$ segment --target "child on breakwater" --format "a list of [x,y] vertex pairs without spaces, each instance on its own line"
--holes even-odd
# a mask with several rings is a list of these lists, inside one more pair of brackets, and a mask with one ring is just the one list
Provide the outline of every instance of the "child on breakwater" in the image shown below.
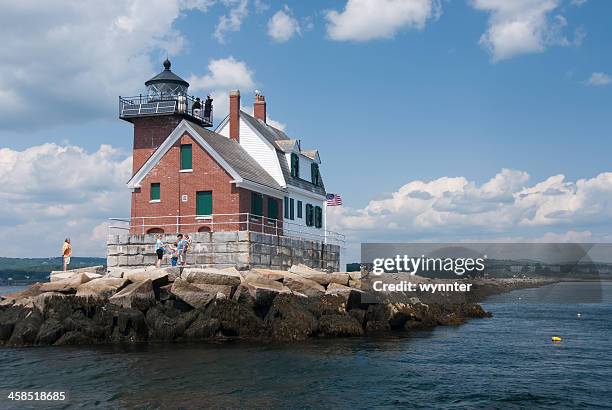
[[168,244],[166,249],[167,249],[171,256],[171,266],[177,266],[179,257],[177,242],[176,242],[172,244]]

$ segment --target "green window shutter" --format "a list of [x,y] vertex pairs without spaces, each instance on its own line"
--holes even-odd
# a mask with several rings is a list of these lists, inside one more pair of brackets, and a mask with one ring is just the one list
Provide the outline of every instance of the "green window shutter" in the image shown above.
[[262,211],[263,205],[263,195],[255,192],[251,192],[251,214],[255,215],[260,216],[264,213]]
[[200,191],[196,193],[196,214],[199,216],[207,216],[212,214],[212,191]]
[[313,226],[314,222],[314,210],[312,205],[311,204],[307,204],[306,207],[306,225],[309,226]]
[[296,178],[299,178],[299,158],[297,154],[293,153],[291,155],[291,175]]
[[185,170],[192,169],[192,145],[190,144],[185,144],[180,146],[180,168],[181,170]]
[[278,219],[278,203],[276,199],[277,198],[268,197],[268,218],[277,219]]
[[319,169],[318,164],[314,163],[311,163],[311,181],[313,184],[318,186],[319,184]]
[[315,208],[315,227],[317,228],[321,228],[322,226],[322,208],[317,206]]
[[302,217],[303,219],[302,205],[302,201],[297,200],[297,217],[301,219]]
[[290,215],[289,219],[293,220],[295,219],[294,208],[294,200],[292,197],[290,200],[290,208],[289,206],[290,211]]
[[287,219],[289,218],[289,199],[288,197],[284,197],[284,218]]
[[151,183],[150,188],[150,200],[160,200],[160,183]]

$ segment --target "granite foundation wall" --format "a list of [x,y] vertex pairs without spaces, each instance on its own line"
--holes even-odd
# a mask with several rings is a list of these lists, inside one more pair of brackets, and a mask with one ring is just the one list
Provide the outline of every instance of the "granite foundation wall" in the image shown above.
[[[340,246],[328,244],[317,241],[245,231],[235,231],[233,232],[207,232],[190,234],[192,240],[187,256],[187,264],[221,268],[236,266],[245,266],[284,270],[295,264],[304,264],[313,268],[339,272],[340,264]],[[107,263],[109,268],[140,267],[154,265],[156,260],[155,247],[155,235],[125,235],[109,235],[107,243]],[[165,243],[175,243],[177,234],[166,234],[163,239]],[[166,254],[162,262],[165,266],[170,264],[170,255]]]

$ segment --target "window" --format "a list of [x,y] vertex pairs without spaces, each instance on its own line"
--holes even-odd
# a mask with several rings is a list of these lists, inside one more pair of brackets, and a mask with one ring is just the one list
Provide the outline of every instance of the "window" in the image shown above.
[[319,168],[318,164],[314,163],[311,163],[311,181],[314,185],[318,186],[319,184],[320,176],[319,172]]
[[291,175],[296,178],[299,178],[299,158],[297,154],[293,153],[291,155]]
[[306,225],[309,226],[313,226],[314,224],[314,209],[313,205],[309,204],[307,204],[306,207]]
[[196,216],[208,216],[212,214],[212,191],[200,191],[196,193]]
[[151,183],[150,188],[150,200],[153,201],[160,201],[160,183]]
[[290,214],[289,219],[294,220],[295,216],[294,211],[294,199],[292,198],[290,198],[290,204],[289,208]]
[[284,197],[284,218],[287,219],[289,218],[289,199],[288,197]]
[[271,197],[268,197],[268,218],[277,219],[278,219],[278,203],[276,199]]
[[302,205],[302,201],[297,200],[297,217],[301,219],[303,217],[302,210],[303,212]]
[[316,228],[322,228],[322,208],[318,206],[316,206],[314,210],[314,223]]
[[190,144],[184,144],[180,146],[180,170],[191,170],[192,168],[192,145]]
[[263,195],[259,193],[253,192],[251,194],[251,214],[255,215],[260,216],[263,214]]

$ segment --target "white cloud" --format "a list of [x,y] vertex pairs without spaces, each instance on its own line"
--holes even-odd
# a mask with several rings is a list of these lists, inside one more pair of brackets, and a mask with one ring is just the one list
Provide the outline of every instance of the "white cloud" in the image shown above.
[[440,2],[436,0],[348,0],[343,11],[330,10],[326,14],[328,35],[331,39],[339,41],[365,41],[376,39],[392,38],[399,30],[410,28],[423,29],[428,19],[437,19],[441,12]]
[[476,237],[482,240],[493,239],[501,236],[522,237],[540,237],[548,232],[549,238],[568,230],[590,232],[599,229],[601,234],[609,231],[612,225],[612,173],[602,173],[590,179],[580,179],[574,182],[567,181],[563,175],[555,175],[534,184],[529,184],[529,175],[524,172],[505,169],[481,185],[462,177],[444,177],[429,181],[410,181],[389,197],[371,201],[365,208],[335,207],[328,208],[328,225],[330,229],[348,233],[356,241],[371,240],[459,240]]
[[[241,101],[243,110],[252,114],[253,110],[252,104],[245,107],[244,103],[250,103],[246,99],[250,97],[255,90],[256,82],[254,76],[254,72],[244,61],[240,61],[230,56],[227,58],[211,60],[208,65],[208,71],[206,74],[199,76],[192,74],[188,79],[191,91],[208,91],[213,99],[215,117],[219,121],[227,115],[229,110],[229,91],[237,89],[241,91]],[[282,130],[286,125],[273,119],[268,115],[267,122],[271,125]]]
[[57,256],[63,239],[67,236],[73,239],[76,256],[103,256],[105,252],[106,218],[129,215],[130,195],[125,185],[131,174],[131,157],[124,153],[107,145],[102,145],[96,152],[88,153],[79,147],[70,145],[43,144],[19,151],[6,148],[0,149],[0,184],[4,187],[0,192],[0,207],[3,211],[0,217],[0,234],[7,239],[3,244],[2,255],[27,257],[38,256]]
[[476,9],[490,13],[488,30],[480,37],[480,44],[490,52],[493,61],[498,61],[522,54],[543,52],[548,45],[579,45],[584,37],[584,32],[581,28],[576,30],[574,39],[568,39],[563,33],[568,23],[563,15],[559,14],[551,16],[552,12],[560,6],[561,0],[471,0],[472,6]]
[[243,21],[248,15],[248,0],[221,0],[229,9],[228,14],[220,16],[213,35],[222,45],[226,40],[226,36],[228,32],[236,32],[240,30]]
[[247,65],[244,61],[240,61],[230,56],[230,57],[221,59],[211,60],[208,65],[208,72],[202,76],[192,75],[188,78],[191,92],[202,91],[209,92],[214,101],[214,112],[216,120],[221,120],[227,115],[229,108],[229,94],[230,90],[239,89],[244,94],[255,90],[254,72]]
[[585,4],[589,0],[571,0],[571,5],[578,7],[579,7]]
[[109,0],[102,4],[95,0],[42,2],[34,0],[21,0],[16,2],[3,2],[0,14],[0,36],[3,42],[0,51],[0,121],[2,128],[27,129],[69,122],[82,122],[98,118],[112,118],[116,116],[117,96],[137,94],[143,86],[143,82],[161,69],[161,61],[167,52],[171,55],[178,53],[187,41],[172,25],[184,10],[195,9],[205,11],[214,1],[200,0]]
[[587,81],[587,85],[596,86],[606,86],[612,83],[612,77],[609,75],[605,73],[601,72],[594,72]]
[[295,35],[301,33],[300,25],[297,19],[293,15],[289,7],[285,5],[282,9],[278,11],[272,16],[268,22],[268,35],[275,41],[280,43],[288,41]]

